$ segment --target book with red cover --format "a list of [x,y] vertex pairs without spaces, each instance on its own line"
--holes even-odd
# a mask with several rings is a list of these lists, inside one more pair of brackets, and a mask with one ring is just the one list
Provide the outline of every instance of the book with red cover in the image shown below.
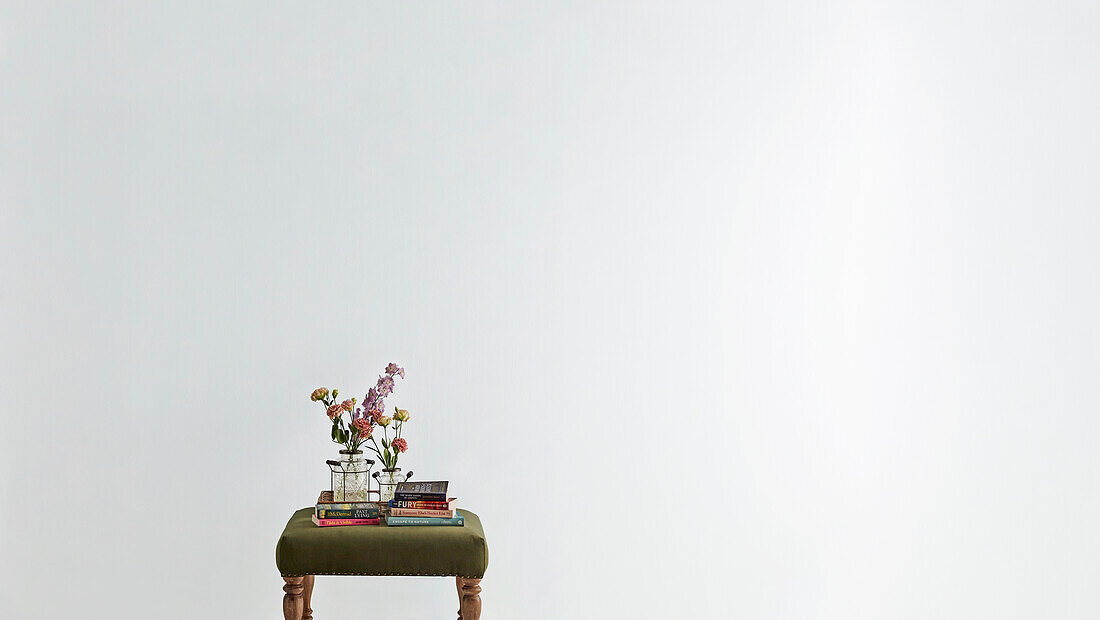
[[422,517],[433,517],[450,519],[454,517],[454,509],[441,510],[410,508],[395,508],[390,508],[390,515],[395,516]]
[[315,524],[322,527],[341,526],[364,525],[380,525],[380,518],[352,519],[320,519],[314,514],[311,518]]
[[389,508],[417,509],[436,510],[448,510],[452,508],[452,503],[457,499],[452,497],[444,501],[408,500],[403,500],[393,499],[389,501]]

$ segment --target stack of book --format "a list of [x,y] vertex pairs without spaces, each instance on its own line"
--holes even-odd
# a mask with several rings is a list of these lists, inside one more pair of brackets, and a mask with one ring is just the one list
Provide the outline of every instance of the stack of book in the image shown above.
[[386,520],[387,526],[461,526],[465,523],[463,516],[456,513],[453,505],[455,498],[447,498],[448,481],[435,481],[431,482],[402,482],[398,484],[393,498],[389,503],[389,510]]
[[313,522],[320,527],[358,525],[378,525],[380,521],[379,507],[377,503],[365,501],[339,502],[334,501],[332,491],[322,491],[318,499],[313,517]]

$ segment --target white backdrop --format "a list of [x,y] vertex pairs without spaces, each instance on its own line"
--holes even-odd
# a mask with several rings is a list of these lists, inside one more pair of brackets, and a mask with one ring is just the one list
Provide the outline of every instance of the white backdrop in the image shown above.
[[[892,3],[416,2],[59,4],[6,1],[0,5],[0,414],[0,596],[8,618],[279,618],[282,591],[272,552],[286,518],[327,484],[328,422],[307,395],[320,384],[361,395],[391,359],[409,369],[390,402],[413,412],[403,464],[421,479],[450,479],[462,505],[481,514],[491,546],[483,618],[1094,618],[1100,615],[1098,266],[1100,13],[1094,3]],[[316,617],[444,618],[457,608],[452,581],[330,578],[317,582]]]

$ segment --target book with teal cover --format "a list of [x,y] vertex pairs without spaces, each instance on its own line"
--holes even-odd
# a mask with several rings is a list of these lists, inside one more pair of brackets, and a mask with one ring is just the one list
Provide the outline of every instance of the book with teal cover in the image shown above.
[[386,516],[386,524],[390,526],[464,526],[464,518],[461,514],[457,514],[452,518],[415,517],[391,516]]
[[369,519],[378,518],[380,513],[377,506],[373,506],[365,508],[349,509],[336,509],[328,508],[329,505],[317,505],[315,512],[316,516],[320,519]]

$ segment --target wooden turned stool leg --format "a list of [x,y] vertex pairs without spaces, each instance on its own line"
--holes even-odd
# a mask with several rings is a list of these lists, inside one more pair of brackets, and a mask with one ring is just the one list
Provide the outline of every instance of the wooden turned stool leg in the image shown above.
[[286,583],[283,588],[285,593],[283,601],[283,611],[285,620],[301,620],[303,611],[303,600],[302,596],[303,588],[303,577],[283,577]]
[[482,606],[480,595],[481,590],[480,583],[481,579],[474,579],[470,578],[456,577],[456,582],[460,598],[459,620],[479,620]]
[[462,577],[454,577],[454,583],[459,586],[459,620],[462,620]]
[[308,575],[303,578],[303,610],[301,620],[312,620],[311,597],[315,580],[315,575]]

